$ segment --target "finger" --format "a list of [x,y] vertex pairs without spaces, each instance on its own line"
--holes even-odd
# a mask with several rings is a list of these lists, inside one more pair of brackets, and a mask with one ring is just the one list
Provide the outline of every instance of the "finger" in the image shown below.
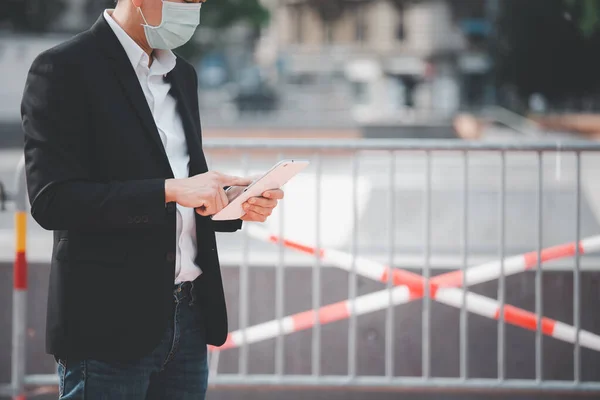
[[214,197],[209,197],[204,200],[202,205],[196,209],[199,214],[203,216],[208,216],[213,215],[218,211],[215,211],[217,207],[215,198]]
[[233,176],[224,174],[220,174],[217,178],[218,179],[221,186],[247,186],[251,184],[252,182],[252,178]]
[[252,182],[253,182],[261,178],[263,176],[260,174],[256,174],[254,175],[250,175],[248,178],[252,180]]
[[283,190],[279,189],[271,189],[273,190],[268,190],[263,193],[262,196],[271,199],[280,200],[284,198],[284,194]]
[[242,218],[242,220],[246,221],[265,222],[267,218],[267,216],[259,214],[251,210],[249,210]]
[[197,213],[202,216],[208,216],[212,214],[211,212],[212,206],[211,208],[208,202],[204,202],[206,203],[200,206],[195,209],[196,213]]
[[225,192],[222,188],[219,188],[218,191],[223,208],[229,204],[229,200],[226,193]]
[[215,214],[222,210],[225,206],[225,205],[220,194],[219,189],[217,189],[214,194],[215,209],[213,210],[213,214]]
[[232,186],[231,189],[225,192],[228,200],[228,204],[236,198],[243,192],[244,188],[245,187],[237,186]]
[[267,208],[258,206],[254,206],[247,204],[245,204],[243,208],[246,212],[250,212],[250,211],[257,214],[265,216],[270,216],[272,212],[272,208]]
[[277,205],[278,201],[273,199],[269,199],[261,197],[253,197],[248,200],[248,202],[250,205],[268,208],[275,208]]
[[195,209],[196,213],[202,216],[206,217],[210,215],[211,215],[211,213],[207,211],[208,210],[204,207],[200,207]]

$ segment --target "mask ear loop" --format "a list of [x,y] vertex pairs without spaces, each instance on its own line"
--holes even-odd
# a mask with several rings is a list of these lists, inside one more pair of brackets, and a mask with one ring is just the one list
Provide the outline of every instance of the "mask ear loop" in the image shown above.
[[141,9],[141,7],[137,7],[137,9],[141,16],[143,20],[145,25],[149,25],[148,24],[145,18]]
[[136,8],[141,16],[143,20],[145,25],[148,25],[147,21],[145,18],[141,9],[141,2],[138,0],[132,0],[132,3]]

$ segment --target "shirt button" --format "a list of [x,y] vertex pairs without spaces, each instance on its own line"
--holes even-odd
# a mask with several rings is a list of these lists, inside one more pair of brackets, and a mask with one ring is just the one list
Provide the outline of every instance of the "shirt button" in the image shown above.
[[171,252],[170,251],[167,255],[167,262],[171,263],[171,262],[175,261],[175,253]]

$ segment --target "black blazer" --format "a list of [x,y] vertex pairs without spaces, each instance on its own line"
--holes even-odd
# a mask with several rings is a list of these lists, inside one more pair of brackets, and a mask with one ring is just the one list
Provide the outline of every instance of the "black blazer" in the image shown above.
[[[132,66],[123,48],[104,18],[100,18],[91,29],[38,56],[30,69],[21,105],[27,180],[32,215],[43,228],[55,231],[47,310],[47,353],[62,357],[81,357],[111,360],[136,358],[149,353],[161,340],[172,308],[176,242],[176,209],[174,203],[165,204],[164,181],[173,175],[150,110]],[[197,263],[204,272],[196,281],[195,288],[207,326],[207,343],[220,346],[227,337],[227,316],[214,231],[237,231],[242,221],[216,222],[196,214],[198,245]],[[178,57],[175,69],[168,75],[184,126],[190,158],[190,176],[206,172],[207,166],[202,147],[196,73],[190,64]]]

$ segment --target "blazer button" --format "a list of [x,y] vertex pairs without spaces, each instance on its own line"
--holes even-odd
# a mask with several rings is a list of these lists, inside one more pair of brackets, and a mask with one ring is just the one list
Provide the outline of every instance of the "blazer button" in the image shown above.
[[141,222],[141,218],[140,216],[136,216],[134,219],[135,223],[139,223]]
[[175,261],[175,253],[171,252],[170,251],[167,255],[167,262],[169,262],[170,263]]

